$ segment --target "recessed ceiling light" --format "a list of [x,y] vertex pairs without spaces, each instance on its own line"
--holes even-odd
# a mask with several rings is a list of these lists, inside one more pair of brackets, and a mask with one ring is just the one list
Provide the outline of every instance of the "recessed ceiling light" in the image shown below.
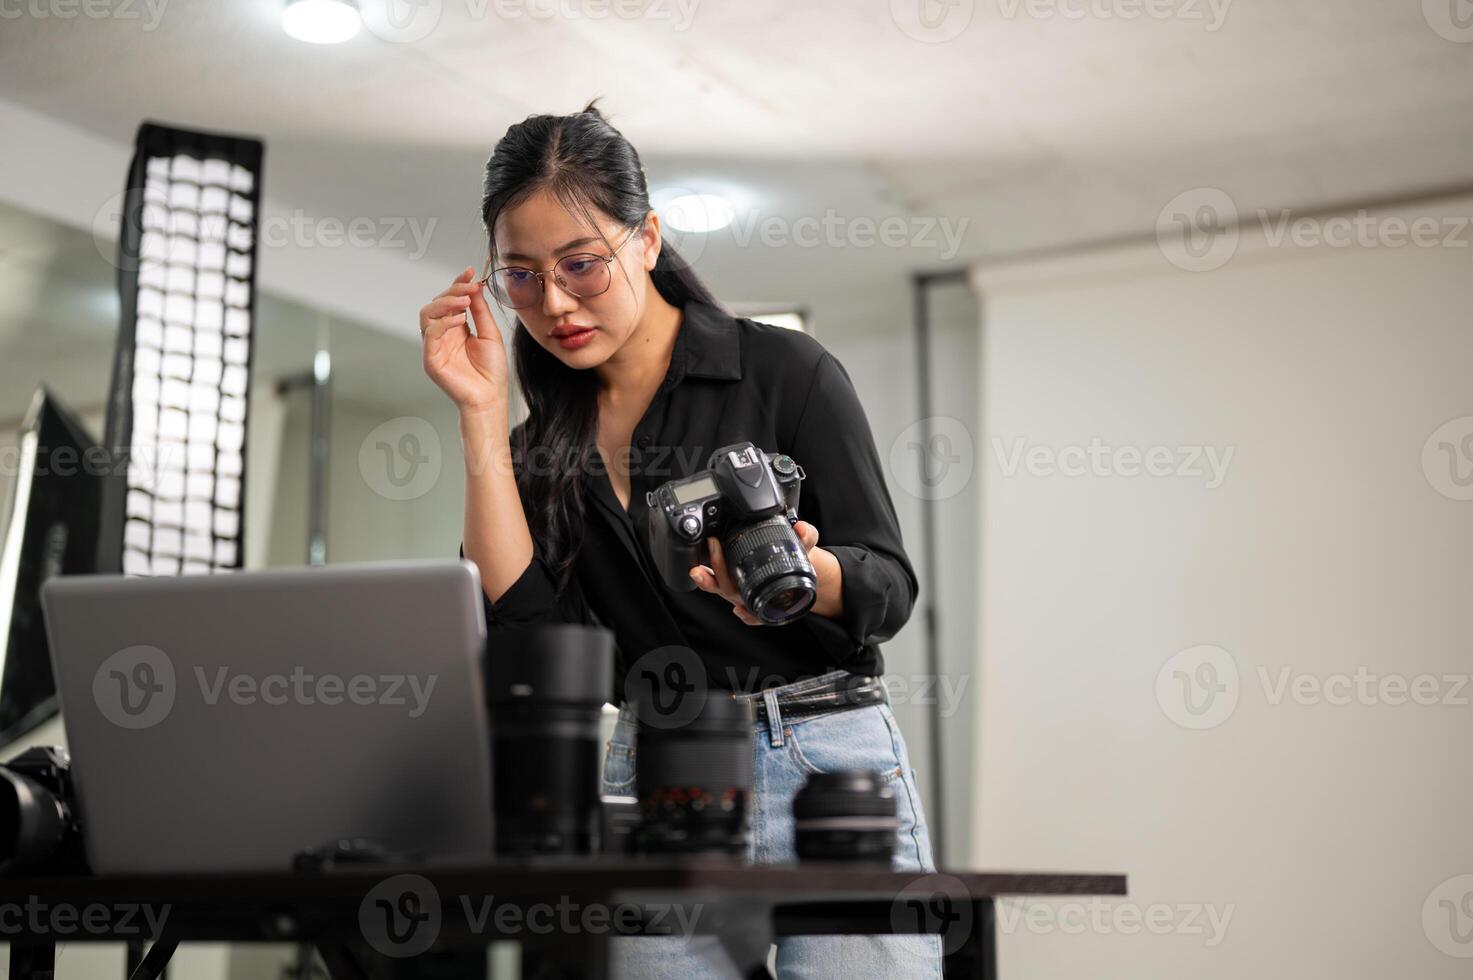
[[684,194],[670,200],[659,209],[662,219],[676,230],[686,232],[708,232],[718,230],[730,224],[734,217],[734,207],[725,197],[712,194]]
[[311,43],[324,44],[340,43],[355,36],[361,26],[361,18],[356,3],[351,0],[290,0],[283,13],[282,22],[284,30],[293,38]]

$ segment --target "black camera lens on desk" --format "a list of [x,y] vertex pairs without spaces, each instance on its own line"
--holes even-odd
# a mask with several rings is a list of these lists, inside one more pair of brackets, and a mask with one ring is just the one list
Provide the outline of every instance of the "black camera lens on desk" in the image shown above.
[[493,800],[496,851],[503,855],[554,854],[587,854],[596,851],[601,819],[598,770],[601,712],[613,689],[614,639],[610,630],[573,624],[557,624],[499,636],[488,649],[486,676],[492,746]]
[[642,819],[636,835],[636,849],[641,853],[746,855],[750,839],[750,811],[754,780],[754,759],[752,749],[753,709],[748,701],[727,697],[706,697],[698,716],[677,726],[650,705],[633,704],[640,721],[637,737],[636,791]]
[[612,795],[601,797],[602,817],[600,840],[600,853],[609,854],[627,855],[636,853],[636,840],[641,822],[638,800],[632,796]]
[[794,799],[795,849],[800,859],[849,861],[889,865],[893,858],[898,825],[897,806],[893,787],[882,782],[881,773],[865,770],[846,770],[811,775]]

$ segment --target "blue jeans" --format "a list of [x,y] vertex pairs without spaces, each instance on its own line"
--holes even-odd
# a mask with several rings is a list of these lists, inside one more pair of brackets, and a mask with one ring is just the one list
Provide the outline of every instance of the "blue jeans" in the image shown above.
[[[906,746],[888,702],[783,722],[774,733],[766,722],[754,722],[755,785],[749,858],[758,864],[795,862],[792,801],[810,773],[845,769],[879,770],[895,789],[899,823],[893,867],[899,870],[934,871],[931,843]],[[783,936],[775,941],[778,980],[843,977],[847,980],[939,980],[942,975],[940,936],[931,935]],[[738,976],[711,936],[688,937],[623,937],[610,940],[611,976],[628,980],[698,980]],[[634,796],[636,743],[634,714],[623,706],[605,754],[603,793]]]

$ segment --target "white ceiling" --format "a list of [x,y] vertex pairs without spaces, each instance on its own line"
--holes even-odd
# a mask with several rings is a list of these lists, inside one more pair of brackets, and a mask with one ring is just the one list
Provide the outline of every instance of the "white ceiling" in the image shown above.
[[[1473,174],[1473,41],[1448,40],[1432,22],[1438,0],[1328,4],[1309,0],[950,0],[951,41],[925,42],[905,11],[923,0],[660,0],[646,17],[593,16],[597,10],[628,9],[631,0],[417,0],[392,0],[398,10],[420,9],[429,30],[416,42],[388,41],[368,31],[342,46],[317,47],[290,40],[279,27],[280,0],[165,0],[156,24],[148,0],[133,0],[127,18],[28,16],[0,21],[0,97],[126,147],[143,118],[264,137],[267,196],[316,215],[436,221],[418,270],[450,275],[484,255],[478,219],[480,169],[504,128],[532,113],[573,111],[594,95],[640,151],[654,187],[723,188],[736,197],[747,219],[904,218],[966,222],[961,247],[802,247],[716,233],[700,244],[700,267],[725,299],[816,304],[878,286],[900,293],[911,269],[959,266],[970,259],[1150,230],[1165,202],[1189,187],[1223,187],[1242,210],[1363,199],[1467,182]],[[1168,19],[1123,16],[1141,8],[1173,12]]]

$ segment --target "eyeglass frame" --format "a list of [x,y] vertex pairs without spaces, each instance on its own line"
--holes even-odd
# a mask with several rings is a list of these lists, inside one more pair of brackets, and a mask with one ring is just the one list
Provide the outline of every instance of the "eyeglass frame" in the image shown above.
[[609,275],[608,283],[601,291],[583,297],[569,289],[561,278],[556,273],[557,268],[563,261],[582,256],[586,256],[604,262],[606,269],[615,260],[617,253],[643,229],[645,221],[641,221],[619,245],[607,256],[592,252],[574,252],[559,258],[551,268],[540,271],[521,266],[512,265],[489,269],[494,256],[489,256],[486,265],[489,271],[478,280],[484,291],[488,292],[497,303],[508,309],[527,309],[535,306],[536,302],[517,307],[509,306],[496,294],[496,290],[490,286],[489,281],[496,273],[508,269],[520,269],[531,273],[537,277],[540,292],[539,301],[546,296],[545,276],[552,274],[559,288],[578,299],[590,299],[607,292],[612,284],[612,274]]

